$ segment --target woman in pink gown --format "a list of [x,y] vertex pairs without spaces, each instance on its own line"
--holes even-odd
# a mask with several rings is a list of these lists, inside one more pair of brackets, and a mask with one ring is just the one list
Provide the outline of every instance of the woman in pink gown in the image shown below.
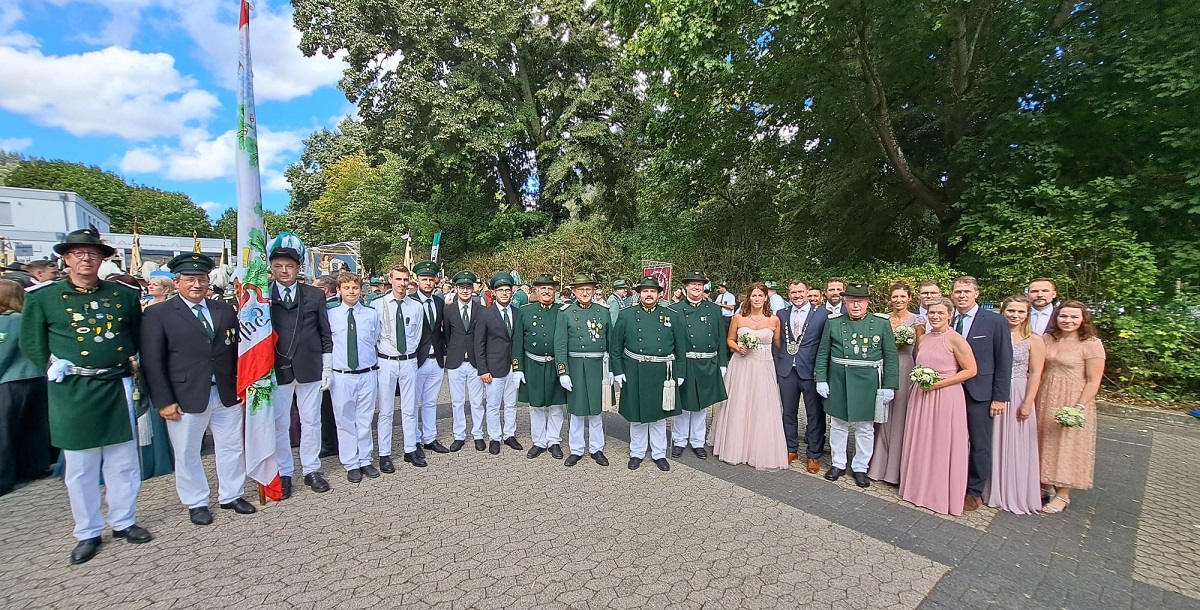
[[[768,290],[762,283],[751,286],[742,311],[733,316],[727,340],[732,354],[725,380],[728,400],[717,416],[714,428],[714,452],[722,461],[732,464],[748,463],[759,470],[783,470],[788,468],[787,450],[781,415],[782,409],[778,392],[771,346],[779,344],[779,321],[766,305]],[[762,346],[752,351],[739,343],[740,336],[749,334],[757,336]]]
[[928,391],[914,384],[908,405],[899,492],[902,498],[912,503],[943,514],[962,515],[967,485],[968,439],[965,396],[962,383],[976,375],[977,368],[973,353],[965,339],[948,327],[952,305],[949,299],[943,298],[926,306],[930,330],[917,342],[915,363],[938,371],[940,378]]
[[900,389],[896,391],[895,398],[888,406],[888,422],[876,424],[873,451],[867,474],[869,478],[897,485],[900,481],[902,452],[908,410],[907,403],[913,385],[909,377],[914,364],[914,353],[915,341],[925,333],[926,319],[907,310],[912,299],[911,286],[899,281],[891,286],[890,302],[892,309],[888,318],[894,333],[902,325],[914,330],[914,344],[897,345]]

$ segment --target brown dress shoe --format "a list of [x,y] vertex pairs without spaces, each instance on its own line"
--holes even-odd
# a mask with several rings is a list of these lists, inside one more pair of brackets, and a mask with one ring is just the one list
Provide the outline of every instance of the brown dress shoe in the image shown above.
[[976,496],[967,495],[964,502],[964,511],[968,512],[977,510],[981,506],[982,502],[981,498]]
[[809,458],[807,461],[806,467],[808,472],[814,474],[819,473],[820,467],[818,460]]
[[797,453],[788,453],[788,463],[789,465],[797,460],[798,460],[799,457]]

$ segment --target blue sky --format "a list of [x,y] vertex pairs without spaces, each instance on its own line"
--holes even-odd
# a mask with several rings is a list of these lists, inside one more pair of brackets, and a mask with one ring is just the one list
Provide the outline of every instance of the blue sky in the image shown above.
[[[233,130],[236,122],[237,24],[238,0],[0,0],[0,149],[36,156],[92,164],[117,172],[132,182],[187,194],[214,218],[236,203]],[[251,16],[251,45],[255,80],[264,202],[267,209],[282,210],[288,202],[283,170],[300,157],[303,139],[318,128],[332,127],[354,110],[336,86],[344,65],[339,59],[305,58],[296,47],[300,34],[293,28],[291,8],[285,0],[257,1]]]

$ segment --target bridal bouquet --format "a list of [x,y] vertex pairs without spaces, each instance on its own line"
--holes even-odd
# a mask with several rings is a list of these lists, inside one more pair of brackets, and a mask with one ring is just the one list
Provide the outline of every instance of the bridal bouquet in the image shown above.
[[896,328],[894,333],[895,337],[895,342],[898,347],[903,346],[914,345],[916,336],[913,327],[905,325],[903,325]]
[[1083,409],[1076,408],[1082,405],[1074,405],[1072,406],[1063,406],[1058,408],[1055,412],[1055,420],[1058,425],[1068,428],[1081,428],[1085,426],[1086,419]]
[[910,380],[924,390],[928,390],[937,382],[941,380],[939,373],[931,368],[921,365],[917,365],[913,369],[910,375]]
[[739,335],[738,342],[739,345],[749,350],[756,350],[762,348],[762,340],[757,336],[750,333]]

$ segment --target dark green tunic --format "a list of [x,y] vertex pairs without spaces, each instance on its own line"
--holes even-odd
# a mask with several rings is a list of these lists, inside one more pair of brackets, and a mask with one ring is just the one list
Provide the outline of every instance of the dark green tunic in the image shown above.
[[568,374],[572,382],[573,390],[567,393],[567,405],[569,414],[580,416],[600,416],[603,409],[602,397],[603,387],[603,358],[570,357],[570,352],[607,354],[611,324],[608,308],[600,303],[592,303],[586,308],[575,302],[559,306],[555,335],[554,348],[556,375]]
[[139,337],[141,314],[138,291],[123,284],[101,280],[94,289],[79,289],[63,279],[27,294],[22,321],[21,348],[28,358],[43,370],[47,368],[51,355],[68,360],[81,367],[94,368],[120,368],[119,372],[101,377],[67,376],[62,383],[48,383],[49,419],[52,445],[67,450],[81,450],[125,442],[133,439],[131,420],[122,378],[130,375],[130,358],[136,354]]
[[[631,423],[651,423],[679,413],[677,394],[676,409],[664,412],[663,397],[664,381],[685,378],[685,386],[691,382],[684,377],[682,366],[687,346],[683,317],[670,307],[659,305],[648,311],[639,303],[621,311],[612,337],[610,351],[614,374],[627,376],[620,396],[619,413]],[[675,356],[670,377],[667,363],[640,362],[625,354],[625,350],[647,356]]]
[[[850,422],[873,421],[876,390],[882,388],[898,389],[898,357],[893,333],[886,315],[868,315],[858,320],[851,320],[846,313],[828,318],[815,361],[814,378],[816,382],[827,382],[830,386],[830,397],[824,400],[824,409],[830,416]],[[879,369],[868,366],[853,366],[832,362],[831,358],[867,361],[882,361],[882,386]]]
[[[558,374],[553,362],[555,329],[559,312],[554,303],[544,307],[541,303],[530,303],[521,307],[513,337],[513,369],[524,373],[525,381],[518,389],[518,400],[529,403],[531,407],[545,407],[555,405],[566,405],[568,392],[558,383]],[[540,362],[528,357],[529,354],[552,359],[548,362]]]
[[686,379],[685,384],[679,388],[678,405],[682,411],[700,411],[709,406],[728,398],[720,368],[728,364],[728,346],[720,307],[706,299],[693,306],[686,299],[673,307],[682,319],[686,334],[686,352],[717,353],[714,357],[705,359],[685,358],[682,367],[677,368],[677,376]]

